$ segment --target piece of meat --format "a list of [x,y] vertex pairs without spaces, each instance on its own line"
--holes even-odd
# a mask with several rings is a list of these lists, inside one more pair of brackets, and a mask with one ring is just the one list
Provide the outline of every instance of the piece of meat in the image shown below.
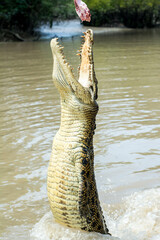
[[78,15],[82,21],[86,21],[90,22],[91,20],[91,16],[90,11],[87,6],[83,1],[79,0],[74,0],[76,11]]

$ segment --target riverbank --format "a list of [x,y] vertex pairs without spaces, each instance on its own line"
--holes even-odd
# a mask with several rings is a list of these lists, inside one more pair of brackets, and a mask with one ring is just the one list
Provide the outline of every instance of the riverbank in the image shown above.
[[40,36],[41,35],[37,32],[33,33],[33,34],[25,32],[13,30],[5,29],[0,29],[0,42],[11,42],[9,41],[13,42],[16,41],[14,42],[21,41],[35,41],[39,40]]
[[[109,34],[122,32],[137,31],[142,31],[146,29],[139,29],[127,28],[122,25],[122,24],[110,26],[94,27],[89,26],[85,26],[81,24],[79,20],[75,19],[73,20],[68,20],[64,21],[54,22],[51,28],[47,25],[44,25],[36,29],[34,33],[30,34],[25,32],[12,31],[4,29],[0,31],[0,42],[19,41],[34,41],[51,39],[55,37],[62,38],[74,37],[83,34],[81,33],[87,30],[85,29],[91,28],[94,32],[94,34],[98,34],[109,33]],[[156,25],[158,26],[154,29],[160,28],[160,25]]]
[[[81,24],[79,20],[75,19],[76,20],[69,20],[57,22],[54,22],[51,29],[48,25],[44,25],[40,27],[35,30],[34,34],[31,34],[24,32],[11,31],[3,29],[4,30],[0,32],[0,40],[1,42],[16,41],[32,41],[45,40],[50,39],[55,37],[62,38],[72,37],[77,36],[83,34],[81,33],[87,30],[85,29],[91,28],[94,32],[94,34],[111,33],[126,32],[131,31],[135,31],[135,29],[127,28],[120,24],[116,26],[109,26],[95,27],[85,26]],[[144,29],[139,29],[142,30]]]
[[[0,33],[0,41],[2,42],[15,41],[34,41],[50,39],[55,37],[62,38],[72,37],[80,35],[87,29],[90,28],[89,26],[85,26],[80,23],[80,21],[75,19],[76,20],[70,20],[54,22],[51,28],[48,25],[44,25],[36,29],[34,33],[33,34],[24,32],[19,32],[14,30],[12,31],[5,29],[1,30]],[[120,26],[116,27],[91,27],[92,28],[95,34],[98,33],[103,33],[107,32],[120,31],[120,30],[125,27]]]

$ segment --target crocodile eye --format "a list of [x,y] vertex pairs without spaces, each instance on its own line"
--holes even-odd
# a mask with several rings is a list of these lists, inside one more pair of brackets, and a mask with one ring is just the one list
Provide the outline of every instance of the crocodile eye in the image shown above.
[[90,89],[93,93],[94,89],[93,91],[93,86],[90,86]]
[[89,89],[90,95],[91,93],[91,97],[94,101],[94,91],[93,86],[90,86]]

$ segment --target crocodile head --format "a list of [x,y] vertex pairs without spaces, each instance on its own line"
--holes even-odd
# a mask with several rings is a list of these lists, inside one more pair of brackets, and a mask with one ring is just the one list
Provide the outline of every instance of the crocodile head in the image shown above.
[[97,80],[95,75],[93,57],[93,34],[92,30],[88,29],[84,34],[83,39],[84,37],[84,42],[81,47],[81,50],[79,50],[77,55],[79,55],[81,60],[80,67],[79,65],[78,72],[78,78],[77,80],[73,73],[72,68],[69,64],[65,58],[63,51],[63,47],[61,46],[60,45],[57,38],[51,40],[51,48],[52,50],[54,63],[53,68],[53,80],[55,85],[59,91],[61,96],[61,98],[63,98],[67,96],[71,96],[75,98],[82,103],[92,105],[96,104],[97,94]]

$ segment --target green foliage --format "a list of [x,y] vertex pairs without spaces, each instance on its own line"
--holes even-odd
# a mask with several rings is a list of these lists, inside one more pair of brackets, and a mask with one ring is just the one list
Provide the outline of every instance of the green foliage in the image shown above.
[[92,16],[92,20],[91,25],[94,25],[99,26],[103,24],[107,24],[122,23],[126,26],[135,28],[140,27],[140,28],[147,27],[151,27],[155,26],[158,21],[160,21],[160,0],[98,0],[88,0],[84,1],[86,2],[91,10]]
[[[31,32],[38,26],[43,23],[49,23],[51,26],[54,19],[68,19],[76,17],[73,0],[3,0],[0,6],[0,28],[10,29],[10,30],[14,29]],[[122,23],[128,27],[151,27],[155,25],[160,19],[160,0],[83,0],[87,4],[91,11],[92,17],[91,23],[85,23],[85,24],[97,26],[104,25],[108,24],[111,25],[115,23]]]
[[118,2],[121,15],[124,25],[128,27],[134,27],[132,28],[138,27],[142,27],[140,28],[147,27],[153,27],[160,19],[160,0],[130,0],[126,1],[118,0],[116,1]]
[[72,0],[3,0],[3,1],[0,5],[0,28],[15,29],[32,32],[34,28],[38,26],[42,23],[50,23],[50,26],[51,25],[54,18],[70,18],[74,16],[75,16],[74,5]]
[[[85,22],[83,23],[86,25],[100,26],[106,24],[111,23],[113,20],[114,16],[112,16],[113,12],[113,9],[111,4],[112,0],[85,0],[85,2],[88,6],[91,12],[91,23]],[[114,8],[114,12],[116,11]]]

